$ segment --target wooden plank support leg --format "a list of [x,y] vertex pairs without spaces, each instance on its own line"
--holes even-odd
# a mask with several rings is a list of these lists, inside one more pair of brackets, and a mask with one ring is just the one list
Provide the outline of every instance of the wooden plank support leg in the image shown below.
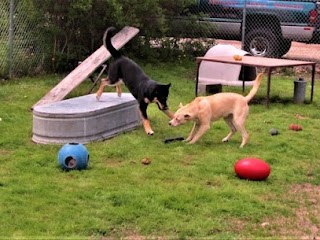
[[[33,105],[32,109],[38,105],[42,105],[47,103],[60,101],[85,80],[89,76],[101,65],[107,60],[111,57],[109,52],[103,45],[86,59],[70,73],[58,84],[52,89],[40,100],[34,105]],[[112,42],[115,48],[119,49],[122,47],[139,32],[139,29],[130,26],[126,26],[112,38]]]
[[97,83],[101,76],[104,72],[107,67],[106,63],[105,65],[104,63],[102,66],[102,69],[99,74],[94,81],[92,86],[88,92],[88,94],[90,94],[95,86],[97,85]]

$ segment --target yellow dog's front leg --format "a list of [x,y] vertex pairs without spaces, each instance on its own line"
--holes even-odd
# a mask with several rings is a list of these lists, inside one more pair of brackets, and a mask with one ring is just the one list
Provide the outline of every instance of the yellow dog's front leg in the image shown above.
[[201,124],[203,125],[199,125],[197,128],[196,132],[193,136],[193,138],[187,143],[191,144],[194,144],[206,131],[210,128],[210,124]]

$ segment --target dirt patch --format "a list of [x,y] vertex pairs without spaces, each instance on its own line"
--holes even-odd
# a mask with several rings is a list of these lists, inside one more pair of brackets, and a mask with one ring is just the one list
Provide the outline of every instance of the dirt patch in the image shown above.
[[273,219],[268,219],[264,221],[260,224],[260,227],[270,230],[270,234],[273,236],[278,236],[284,239],[319,239],[320,237],[320,194],[320,186],[317,186],[309,184],[304,184],[300,185],[296,185],[292,186],[289,192],[285,194],[285,199],[293,199],[301,204],[296,210],[294,216],[286,217],[281,217]]
[[[109,168],[117,168],[123,166],[124,162],[116,159],[107,159],[104,161],[104,165]],[[131,162],[129,163],[136,164],[135,162]]]
[[1,150],[0,148],[0,155],[7,155],[11,154],[12,151],[6,150]]

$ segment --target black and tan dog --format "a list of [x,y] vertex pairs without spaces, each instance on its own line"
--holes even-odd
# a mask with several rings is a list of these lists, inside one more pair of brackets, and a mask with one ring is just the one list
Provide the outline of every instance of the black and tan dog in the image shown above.
[[165,113],[171,120],[174,114],[169,111],[167,104],[167,100],[171,84],[164,85],[156,82],[148,77],[137,63],[127,57],[123,56],[120,51],[115,49],[111,42],[112,35],[115,29],[114,27],[110,27],[105,32],[103,38],[103,43],[114,59],[114,62],[110,65],[107,78],[102,79],[99,89],[96,96],[99,101],[105,86],[116,86],[117,91],[119,98],[121,95],[121,89],[120,84],[124,83],[133,96],[137,99],[145,131],[149,135],[153,135],[153,131],[150,125],[147,113],[147,108],[150,103],[156,103],[159,109]]

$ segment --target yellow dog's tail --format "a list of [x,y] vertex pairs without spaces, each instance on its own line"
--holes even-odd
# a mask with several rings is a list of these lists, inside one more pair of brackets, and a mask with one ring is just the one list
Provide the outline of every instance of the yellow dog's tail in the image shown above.
[[258,90],[261,83],[262,77],[263,77],[263,73],[259,73],[256,78],[254,84],[252,88],[248,94],[249,95],[245,96],[245,100],[248,102],[254,97]]

